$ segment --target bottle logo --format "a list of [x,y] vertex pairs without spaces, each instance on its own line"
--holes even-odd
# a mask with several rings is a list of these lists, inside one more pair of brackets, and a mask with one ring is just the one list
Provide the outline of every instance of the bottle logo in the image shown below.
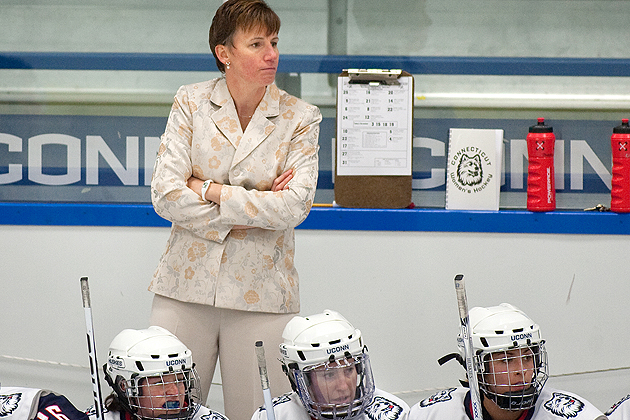
[[547,203],[550,204],[554,202],[555,195],[555,191],[553,191],[552,184],[552,179],[551,168],[548,167],[546,172],[547,188],[546,187],[547,193]]

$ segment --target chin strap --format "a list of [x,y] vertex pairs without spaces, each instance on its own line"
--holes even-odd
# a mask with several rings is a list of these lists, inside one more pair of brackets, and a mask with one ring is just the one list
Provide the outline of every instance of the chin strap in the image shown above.
[[462,367],[466,368],[465,360],[463,358],[460,353],[452,353],[439,358],[438,361],[439,365],[441,366],[447,362],[451,360],[455,359],[459,362]]
[[[466,368],[465,361],[461,355],[462,354],[456,353],[452,353],[439,358],[438,361],[439,365],[441,366],[449,361],[454,359],[458,361],[462,367]],[[460,379],[459,381],[462,386],[468,388],[469,388],[469,381]]]
[[297,384],[291,370],[295,369],[299,369],[297,364],[295,363],[290,363],[288,367],[283,361],[282,365],[282,369],[288,378],[292,389],[294,392],[298,393],[298,389]]

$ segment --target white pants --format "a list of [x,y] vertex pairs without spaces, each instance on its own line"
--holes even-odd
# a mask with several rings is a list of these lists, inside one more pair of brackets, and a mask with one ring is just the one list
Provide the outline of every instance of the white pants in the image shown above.
[[282,332],[286,324],[296,314],[278,314],[232,310],[206,305],[183,302],[155,294],[153,302],[150,324],[164,327],[174,334],[192,351],[193,359],[201,380],[202,394],[202,404],[206,400],[218,358],[220,363],[225,413],[230,420],[250,420],[253,414],[263,403],[262,391],[255,349],[255,342],[261,340],[264,344],[271,394],[275,397],[291,390],[288,380],[282,371],[278,358]]

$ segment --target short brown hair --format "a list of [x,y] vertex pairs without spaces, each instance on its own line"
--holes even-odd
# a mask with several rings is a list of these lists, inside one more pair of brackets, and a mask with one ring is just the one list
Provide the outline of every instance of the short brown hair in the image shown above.
[[209,44],[211,51],[215,58],[217,66],[221,72],[224,72],[224,64],[220,61],[216,55],[215,48],[218,45],[232,45],[234,33],[239,29],[246,31],[257,28],[266,30],[267,35],[278,33],[280,28],[280,19],[276,13],[262,0],[228,0],[221,5],[217,10],[211,24],[209,32]]

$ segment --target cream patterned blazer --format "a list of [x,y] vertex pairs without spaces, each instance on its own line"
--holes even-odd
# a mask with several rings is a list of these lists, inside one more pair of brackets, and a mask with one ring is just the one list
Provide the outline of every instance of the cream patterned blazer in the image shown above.
[[[280,313],[296,313],[300,311],[298,274],[294,266],[294,228],[306,218],[312,205],[318,176],[318,139],[321,114],[317,108],[270,85],[243,134],[236,111],[224,77],[201,83],[183,86],[177,92],[157,156],[151,187],[152,201],[157,214],[173,223],[166,249],[160,260],[149,289],[155,293],[183,301],[241,310]],[[205,202],[185,185],[190,176],[223,184],[220,205]],[[295,172],[287,191],[270,192],[273,180],[291,167]],[[256,228],[231,230],[234,225],[248,225]]]

